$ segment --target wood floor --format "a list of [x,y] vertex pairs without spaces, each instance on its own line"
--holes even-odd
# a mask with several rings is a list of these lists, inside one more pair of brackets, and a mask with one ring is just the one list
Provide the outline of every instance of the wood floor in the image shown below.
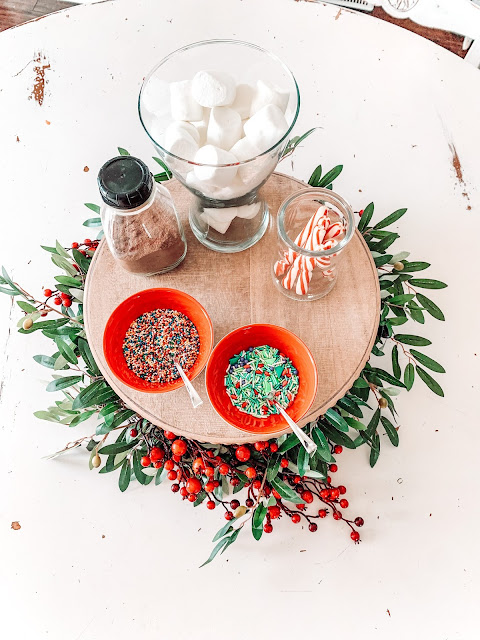
[[[0,31],[4,30],[40,16],[72,6],[77,3],[63,2],[56,0],[0,0]],[[451,33],[439,30],[427,28],[416,24],[410,20],[398,20],[391,17],[379,7],[375,7],[372,15],[376,17],[398,25],[433,41],[463,58],[467,54],[462,49],[463,38]]]

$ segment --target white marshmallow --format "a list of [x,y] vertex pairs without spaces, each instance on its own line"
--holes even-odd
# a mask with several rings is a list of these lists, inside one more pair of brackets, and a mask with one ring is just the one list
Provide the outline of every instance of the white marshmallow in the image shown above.
[[197,144],[200,144],[200,135],[198,129],[192,124],[188,122],[184,121],[174,121],[166,128],[165,133],[165,141],[168,146],[169,141],[185,133],[189,134],[193,138]]
[[202,120],[198,121],[191,122],[191,124],[195,126],[199,134],[199,145],[202,146],[207,143],[207,131],[209,119],[210,117],[211,109],[207,108],[203,108],[203,116]]
[[192,95],[192,85],[191,81],[184,80],[186,81],[175,82],[170,84],[170,104],[172,116],[174,120],[183,120],[190,121],[201,120],[203,117],[203,111],[202,106],[195,101]]
[[228,107],[214,107],[211,112],[207,132],[207,143],[221,148],[227,150],[231,148],[243,135],[241,116],[235,111]]
[[251,142],[249,138],[244,137],[239,140],[231,147],[230,151],[238,160],[242,162],[254,158],[260,154],[260,150]]
[[152,113],[162,113],[160,114],[168,113],[169,89],[169,85],[155,76],[152,76],[146,85],[142,95],[143,104],[148,111]]
[[215,198],[219,200],[229,200],[240,197],[248,193],[248,189],[243,182],[238,176],[227,186],[217,190]]
[[[193,160],[198,150],[199,146],[188,130],[181,127],[168,127],[164,136],[164,148],[180,158],[191,161]],[[172,168],[180,168],[180,163],[178,167],[174,166]],[[176,160],[173,164],[178,163]],[[172,158],[171,165],[173,160]]]
[[[196,102],[206,107],[227,106],[233,103],[236,93],[236,88],[234,79],[228,74],[220,71],[205,71],[203,70],[196,73],[192,81],[192,94]],[[191,118],[195,120],[201,118]]]
[[269,104],[261,109],[244,124],[244,129],[246,136],[250,142],[259,148],[261,152],[265,151],[270,148],[283,137],[288,129],[288,124],[283,113],[279,107],[275,105]]
[[219,190],[218,188],[210,184],[200,180],[196,177],[195,173],[192,169],[187,175],[185,179],[186,184],[189,188],[194,189],[199,192],[206,197],[211,198],[215,198]]
[[252,99],[250,115],[253,115],[259,111],[264,107],[271,104],[276,105],[284,114],[288,104],[289,98],[289,93],[281,91],[268,81],[257,80],[257,83],[255,92]]
[[243,120],[251,116],[251,108],[254,91],[253,87],[247,84],[239,84],[236,88],[236,94],[235,99],[231,106],[231,108],[238,112]]
[[[196,177],[200,180],[207,182],[211,185],[221,188],[229,185],[235,177],[237,172],[237,166],[224,167],[212,166],[195,166],[194,170]],[[194,161],[202,165],[216,165],[237,163],[237,158],[229,152],[212,145],[207,144],[199,149],[195,156]]]
[[248,205],[244,205],[237,208],[236,215],[241,218],[250,220],[254,218],[258,213],[262,204],[258,202]]
[[226,233],[233,219],[235,218],[237,211],[236,207],[222,209],[214,208],[204,208],[203,213],[199,216],[201,220],[222,234]]

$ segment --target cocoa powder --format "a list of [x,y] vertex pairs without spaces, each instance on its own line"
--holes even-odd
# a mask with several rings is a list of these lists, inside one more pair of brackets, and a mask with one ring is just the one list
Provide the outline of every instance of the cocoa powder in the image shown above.
[[181,260],[186,248],[185,243],[180,233],[176,217],[171,204],[158,192],[150,207],[137,211],[114,211],[110,209],[104,219],[105,232],[110,241],[112,252],[123,268],[132,273],[146,275],[154,275],[167,269]]

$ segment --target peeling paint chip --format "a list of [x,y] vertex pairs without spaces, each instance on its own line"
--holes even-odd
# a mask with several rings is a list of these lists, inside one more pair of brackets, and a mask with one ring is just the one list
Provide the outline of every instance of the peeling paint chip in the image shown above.
[[34,60],[37,64],[34,68],[35,78],[32,92],[28,99],[34,98],[40,107],[43,104],[45,88],[45,84],[49,82],[45,78],[45,71],[51,67],[43,53],[39,52]]
[[21,528],[21,526],[19,522],[17,521],[13,521],[11,524],[11,529],[16,530],[22,529]]

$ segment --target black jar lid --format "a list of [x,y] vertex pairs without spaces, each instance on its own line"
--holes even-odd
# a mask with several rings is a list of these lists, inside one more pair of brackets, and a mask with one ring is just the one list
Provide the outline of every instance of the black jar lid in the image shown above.
[[131,209],[142,205],[149,199],[153,189],[153,177],[147,166],[139,159],[132,156],[118,156],[107,161],[100,169],[97,180],[101,196],[107,205],[120,209]]

